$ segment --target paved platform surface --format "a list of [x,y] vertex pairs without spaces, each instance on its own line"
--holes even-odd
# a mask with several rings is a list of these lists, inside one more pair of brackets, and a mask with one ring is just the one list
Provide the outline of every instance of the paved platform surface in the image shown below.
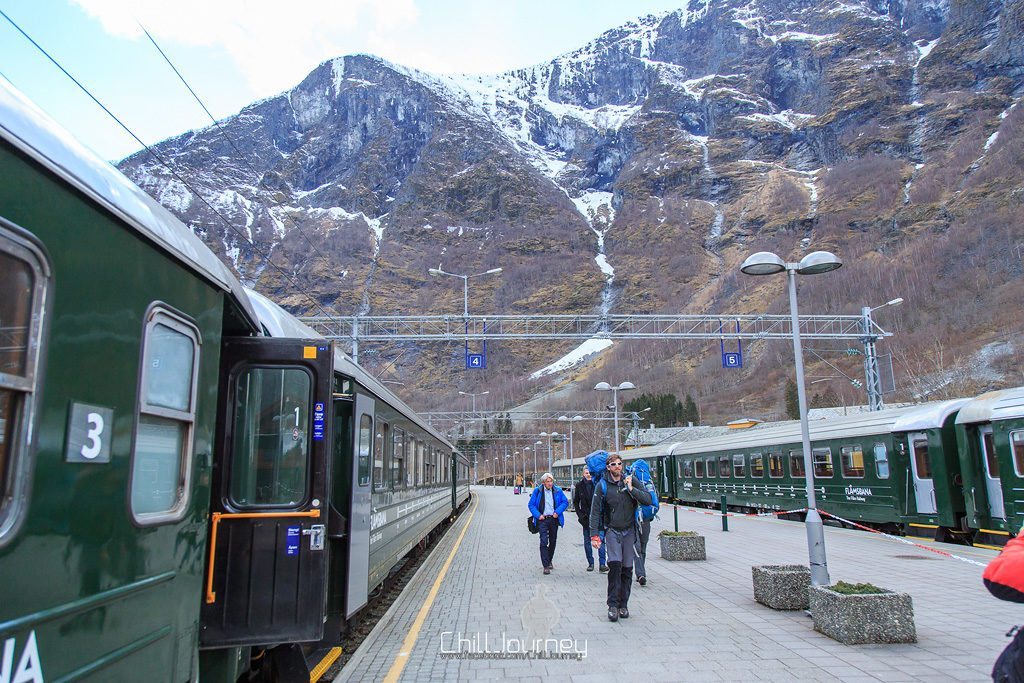
[[[803,612],[777,612],[753,602],[750,566],[765,564],[807,564],[806,536],[802,524],[767,518],[729,518],[730,531],[723,534],[719,517],[679,509],[679,529],[696,530],[706,535],[707,562],[671,562],[661,559],[656,531],[673,528],[672,507],[663,505],[660,519],[654,522],[648,553],[648,586],[633,585],[629,620],[607,622],[605,603],[606,575],[586,572],[581,527],[570,512],[559,536],[552,575],[541,574],[537,537],[526,531],[527,495],[514,496],[511,489],[476,487],[470,507],[445,535],[404,592],[350,660],[336,681],[381,681],[389,674],[401,681],[508,679],[533,681],[619,682],[625,674],[637,681],[985,681],[999,652],[1010,641],[1004,636],[1009,627],[1024,620],[1024,607],[991,598],[980,579],[982,568],[864,532],[826,527],[826,544],[831,580],[866,581],[913,596],[918,644],[844,646],[813,630],[812,620]],[[517,649],[537,636],[565,640],[557,649],[587,654],[578,660],[515,659]],[[939,544],[927,544],[984,563],[996,555],[994,551]],[[448,571],[436,590],[429,610],[421,610],[449,558]],[[486,650],[505,652],[496,658],[475,658]]]

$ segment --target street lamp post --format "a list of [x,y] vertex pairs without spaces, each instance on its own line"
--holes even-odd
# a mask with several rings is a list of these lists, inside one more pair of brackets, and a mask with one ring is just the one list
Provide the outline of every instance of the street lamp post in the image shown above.
[[543,441],[537,440],[534,445],[534,472],[535,476],[538,471],[537,458],[537,454],[539,450],[539,447],[543,445]]
[[876,307],[863,307],[862,311],[864,331],[864,362],[865,378],[869,402],[869,410],[874,411],[883,409],[881,379],[878,369],[876,350],[876,344],[878,336],[874,334],[871,316],[872,312],[888,306],[895,306],[903,303],[903,298],[896,298]]
[[433,276],[445,275],[463,279],[464,285],[464,317],[468,319],[468,279],[481,276],[493,274],[497,274],[502,272],[502,268],[495,268],[479,273],[466,275],[451,273],[443,270],[439,264],[438,268],[432,268],[428,269],[428,273]]
[[[529,446],[525,446],[523,454],[523,485],[526,486],[527,464],[528,452],[532,448]],[[536,454],[534,454],[535,464],[536,466]]]
[[472,407],[471,411],[474,416],[477,415],[476,410],[475,404],[475,400],[477,396],[481,396],[489,394],[489,390],[482,392],[476,393],[460,391],[457,393],[460,395],[467,395],[471,396],[472,402]]
[[504,456],[502,462],[502,472],[503,488],[507,489],[508,484],[507,475],[507,465],[509,457],[507,444],[504,447]]
[[579,415],[574,416],[571,418],[565,415],[563,415],[556,418],[561,422],[567,422],[569,426],[569,449],[570,471],[570,482],[575,482],[574,471],[574,467],[573,426],[573,422],[582,420],[584,418]]
[[812,585],[830,585],[822,521],[816,507],[813,466],[810,444],[806,394],[796,292],[796,275],[810,275],[828,272],[841,267],[842,261],[831,252],[817,251],[807,254],[797,263],[788,263],[772,252],[758,252],[748,257],[740,267],[741,272],[750,275],[770,275],[783,272],[787,272],[794,354],[794,360],[800,417],[807,501],[806,529]]
[[547,444],[548,456],[547,471],[551,472],[552,468],[552,439],[559,436],[558,432],[553,432],[549,433],[545,432],[541,432],[539,436],[547,438]]
[[618,452],[620,449],[618,419],[618,410],[617,393],[620,391],[632,390],[636,389],[635,385],[631,382],[625,381],[617,386],[613,386],[606,382],[601,382],[595,385],[594,389],[600,391],[613,391],[614,419],[614,429],[615,433],[614,438],[615,451]]

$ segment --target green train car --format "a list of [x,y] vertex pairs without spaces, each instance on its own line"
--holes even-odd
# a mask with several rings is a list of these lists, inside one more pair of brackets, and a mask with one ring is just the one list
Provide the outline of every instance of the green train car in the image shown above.
[[468,498],[468,461],[412,411],[336,348],[255,294],[247,294],[224,265],[181,223],[106,163],[92,155],[0,79],[0,333],[0,644],[0,679],[15,681],[73,680],[162,681],[310,680],[301,650],[334,645],[391,569]]
[[[857,523],[900,533],[910,532],[948,540],[969,540],[975,532],[967,520],[960,463],[957,454],[955,421],[959,410],[968,400],[960,399],[810,421],[810,435],[818,509]],[[724,495],[730,508],[751,511],[773,511],[802,510],[806,503],[804,463],[799,422],[784,422],[731,430],[666,444],[622,451],[624,460],[646,459],[652,468],[661,499],[699,506],[717,507]]]
[[966,403],[960,410],[956,420],[956,429],[959,463],[962,474],[968,526],[979,531],[979,538],[974,544],[989,547],[1000,547],[1024,525],[1024,388],[1018,387],[984,394]]

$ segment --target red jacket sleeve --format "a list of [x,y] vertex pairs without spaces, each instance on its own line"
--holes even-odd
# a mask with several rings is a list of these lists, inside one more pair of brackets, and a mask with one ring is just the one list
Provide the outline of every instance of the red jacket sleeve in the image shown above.
[[1018,602],[1024,602],[1024,536],[1019,536],[1010,540],[1000,554],[988,564],[983,574],[984,584],[993,595],[1000,599]]

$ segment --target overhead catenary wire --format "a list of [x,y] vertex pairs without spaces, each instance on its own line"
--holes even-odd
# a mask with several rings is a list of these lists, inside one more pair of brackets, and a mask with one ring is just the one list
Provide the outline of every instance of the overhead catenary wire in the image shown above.
[[[0,15],[9,23],[110,117],[205,205],[233,232],[252,247],[254,251],[262,257],[265,264],[273,268],[298,291],[302,291],[292,277],[282,268],[271,261],[270,256],[261,249],[239,229],[235,226],[194,188],[159,154],[151,147],[145,143],[119,118],[24,30],[8,15],[0,9]],[[302,294],[326,317],[334,319],[314,298],[303,292]]]
[[[136,22],[153,46],[196,101],[210,119],[213,124],[235,152],[239,160],[253,175],[257,183],[270,193],[274,191],[266,183],[262,174],[249,163],[245,156],[225,129],[213,115],[205,104],[180,71],[146,28],[141,22]],[[330,268],[331,262],[297,224],[294,229],[323,261]],[[281,206],[280,202],[276,202],[277,206]]]

